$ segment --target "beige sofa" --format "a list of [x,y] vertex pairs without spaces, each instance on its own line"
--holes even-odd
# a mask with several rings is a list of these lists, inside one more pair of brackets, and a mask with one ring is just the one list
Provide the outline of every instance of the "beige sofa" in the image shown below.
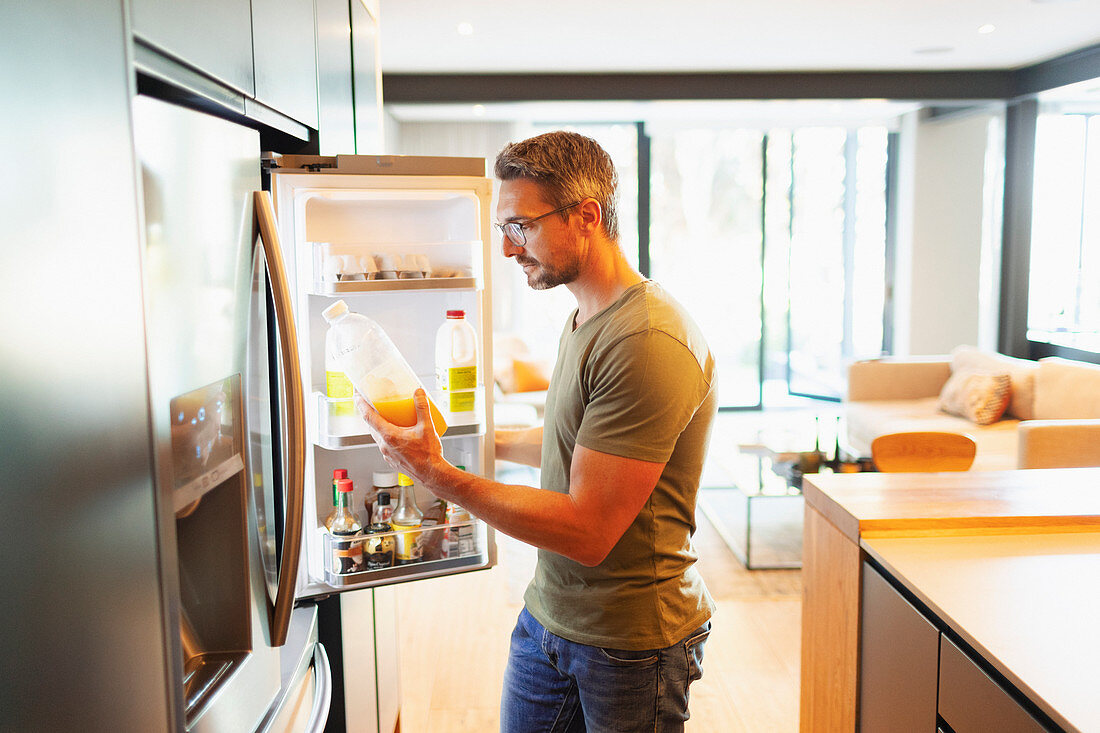
[[[978,443],[974,470],[1100,466],[1100,366],[1053,357],[1034,362],[981,351],[973,347],[960,347],[947,356],[875,359],[850,365],[845,406],[847,450],[856,456],[870,456],[870,442],[879,435],[896,432],[932,430],[966,433]],[[1011,399],[1003,418],[984,427],[940,410],[940,393],[954,369],[977,368],[1011,375]]]

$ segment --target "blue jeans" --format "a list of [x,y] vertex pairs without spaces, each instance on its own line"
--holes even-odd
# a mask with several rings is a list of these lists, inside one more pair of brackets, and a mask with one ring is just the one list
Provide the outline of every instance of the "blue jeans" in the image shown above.
[[710,621],[670,647],[643,651],[613,650],[571,642],[546,630],[523,608],[512,635],[501,700],[501,733],[657,732],[682,731],[688,716],[689,684],[702,676],[703,646],[710,632]]

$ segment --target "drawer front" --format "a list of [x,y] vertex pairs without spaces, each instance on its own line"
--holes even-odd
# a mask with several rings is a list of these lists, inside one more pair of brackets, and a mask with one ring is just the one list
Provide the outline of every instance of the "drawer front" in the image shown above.
[[1001,733],[1040,733],[1045,730],[1015,699],[981,669],[957,646],[946,637],[941,637],[940,653],[939,700],[939,715],[957,733],[985,733],[992,730]]
[[939,631],[871,566],[865,562],[863,567],[860,665],[859,730],[863,733],[895,731],[899,733],[934,730],[936,725],[937,662],[939,651]]

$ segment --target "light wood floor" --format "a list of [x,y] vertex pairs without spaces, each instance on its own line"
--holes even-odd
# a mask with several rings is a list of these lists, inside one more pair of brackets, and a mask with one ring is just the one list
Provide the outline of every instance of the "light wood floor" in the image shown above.
[[[494,569],[397,586],[402,694],[401,733],[490,733],[498,730],[500,692],[509,638],[536,560],[533,548],[498,533],[499,564]],[[717,604],[712,633],[705,649],[703,678],[691,686],[690,719],[686,728],[697,733],[788,733],[798,730],[801,599],[800,570],[745,570],[701,512],[694,541],[700,556],[698,566]],[[796,433],[801,441],[813,441],[815,416],[822,422],[822,447],[828,448],[833,440],[826,431],[835,418],[836,406],[792,400],[790,406],[762,412],[721,413],[716,423],[702,485],[724,485],[727,479],[717,466],[741,442],[754,442],[764,435]]]
[[[487,733],[498,730],[499,697],[510,633],[522,605],[522,595],[534,565],[534,549],[498,534],[499,566],[489,570],[398,586],[398,600],[402,696],[401,729],[403,733]],[[711,635],[705,650],[704,677],[692,686],[688,731],[733,733],[738,731],[778,733],[798,730],[800,590],[800,570],[745,571],[701,514],[695,541],[701,557],[698,565],[718,606]]]

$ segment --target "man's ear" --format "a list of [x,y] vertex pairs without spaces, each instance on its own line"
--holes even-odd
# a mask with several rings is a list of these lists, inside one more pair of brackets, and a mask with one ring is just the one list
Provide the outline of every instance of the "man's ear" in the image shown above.
[[602,208],[599,202],[592,198],[585,198],[577,207],[577,211],[580,216],[581,227],[589,234],[593,233],[599,229],[602,222]]

